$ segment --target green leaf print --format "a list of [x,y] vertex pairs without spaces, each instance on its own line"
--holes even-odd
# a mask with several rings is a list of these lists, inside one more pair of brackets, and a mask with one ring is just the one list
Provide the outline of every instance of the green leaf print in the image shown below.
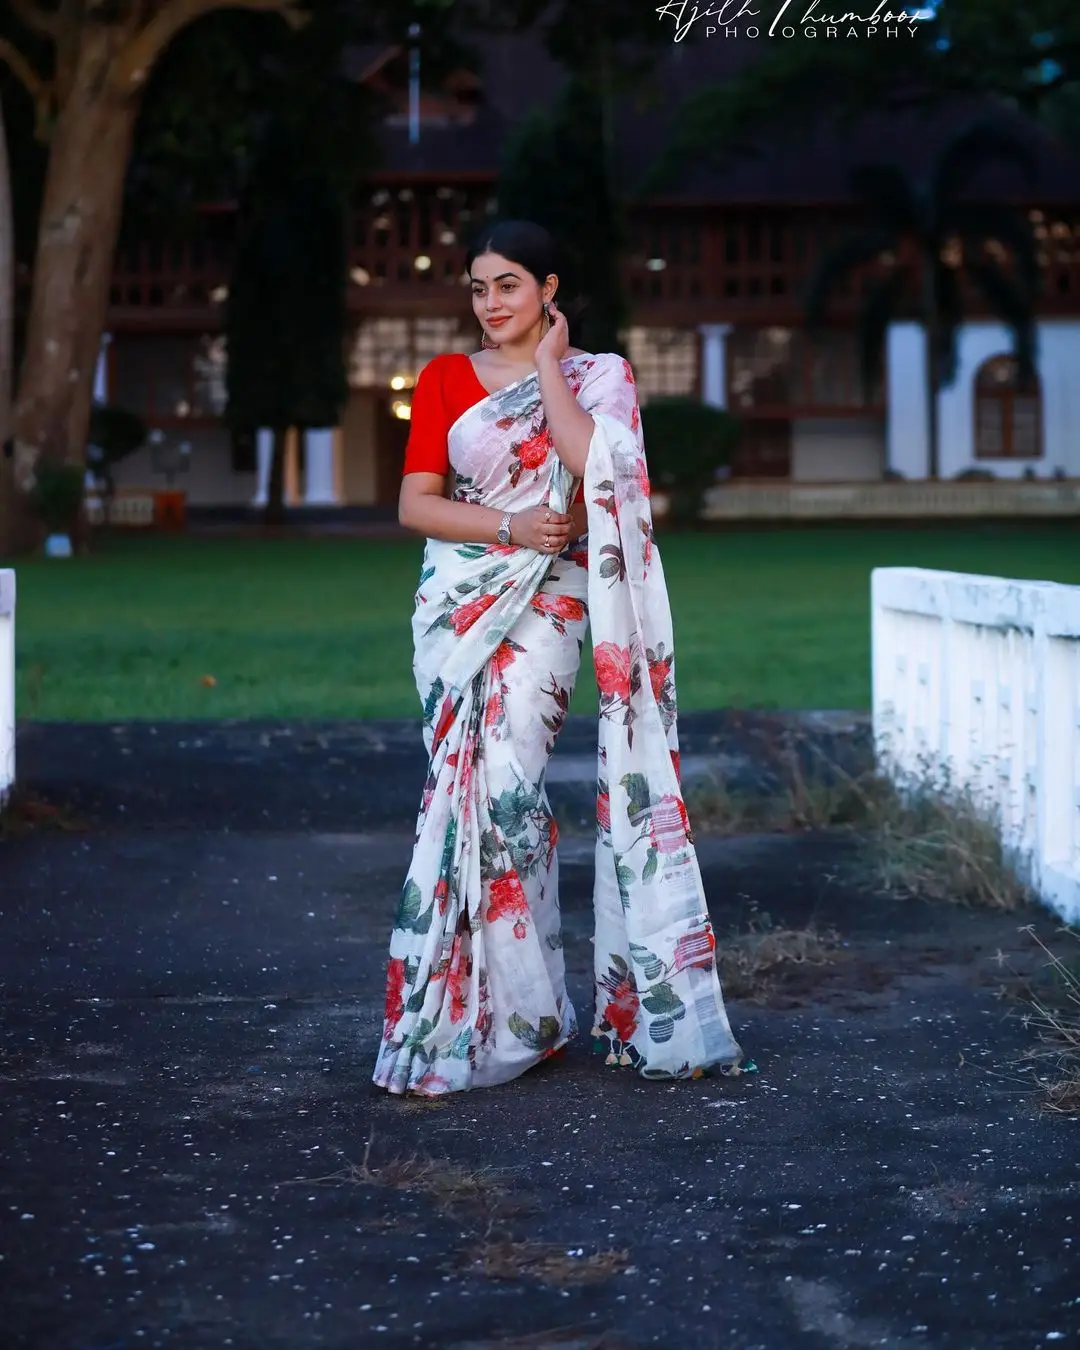
[[419,1020],[413,1030],[405,1040],[405,1048],[416,1049],[433,1032],[434,1024],[431,1019],[424,1018]]
[[410,877],[404,885],[395,920],[395,928],[409,929],[419,915],[422,905],[422,897],[419,887]]
[[421,1011],[425,1000],[430,980],[429,978],[410,996],[405,1005],[405,1010],[411,1013]]
[[643,773],[632,773],[623,776],[620,781],[621,786],[625,789],[628,797],[627,811],[630,822],[636,824],[642,815],[649,809],[651,802],[648,780]]
[[436,711],[444,695],[444,684],[441,678],[436,678],[429,690],[423,709],[424,721],[427,725],[433,721]]
[[641,1006],[649,1013],[655,1015],[670,1015],[675,1021],[685,1016],[685,1006],[670,984],[663,982],[652,986],[641,1000]]
[[410,879],[405,883],[394,926],[397,930],[425,935],[430,929],[434,907],[434,903],[421,914],[422,895],[416,882]]
[[416,980],[418,976],[420,967],[420,957],[406,959],[405,971],[405,983],[411,986],[415,985]]
[[540,1019],[539,1025],[536,1029],[518,1013],[513,1013],[508,1020],[508,1026],[513,1035],[534,1051],[539,1052],[553,1045],[560,1035],[561,1025],[557,1017],[547,1016]]
[[431,564],[423,568],[419,580],[418,589],[434,576],[437,570],[435,565]]
[[648,981],[656,979],[663,970],[663,963],[659,957],[650,950],[640,945],[630,942],[629,947],[631,959],[637,964],[642,966],[644,978]]
[[616,878],[620,894],[621,902],[625,911],[630,905],[629,887],[636,879],[636,872],[628,865],[617,861],[616,870]]
[[522,833],[530,816],[536,811],[538,804],[538,795],[524,784],[518,784],[515,788],[504,790],[498,797],[491,800],[489,808],[490,817],[496,828],[507,838]]
[[657,848],[654,846],[648,849],[647,860],[642,873],[642,880],[643,884],[647,884],[653,877],[657,871],[658,865]]

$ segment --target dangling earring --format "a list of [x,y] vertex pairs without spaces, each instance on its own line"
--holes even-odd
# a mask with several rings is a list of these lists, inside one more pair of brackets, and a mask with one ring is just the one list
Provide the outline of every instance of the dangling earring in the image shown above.
[[543,307],[544,329],[541,337],[545,336],[550,329],[551,325],[549,306],[548,302],[544,302]]
[[487,331],[482,329],[481,346],[488,350],[499,350],[499,344],[489,341]]

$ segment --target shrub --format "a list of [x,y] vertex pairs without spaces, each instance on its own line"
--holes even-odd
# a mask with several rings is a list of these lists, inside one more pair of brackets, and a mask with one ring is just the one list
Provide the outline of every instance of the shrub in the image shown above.
[[652,400],[641,409],[642,425],[651,483],[671,495],[672,519],[683,521],[696,519],[706,490],[716,481],[717,471],[729,465],[738,439],[739,423],[731,414],[689,398],[665,397]]

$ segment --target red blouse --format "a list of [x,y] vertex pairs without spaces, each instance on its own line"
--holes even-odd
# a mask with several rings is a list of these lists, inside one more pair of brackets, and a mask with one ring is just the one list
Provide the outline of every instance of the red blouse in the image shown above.
[[[410,430],[405,456],[404,473],[425,472],[445,476],[450,472],[448,434],[451,427],[464,412],[490,395],[479,380],[469,355],[462,353],[450,353],[435,357],[421,371],[412,396]],[[575,501],[583,501],[583,485],[580,485]]]

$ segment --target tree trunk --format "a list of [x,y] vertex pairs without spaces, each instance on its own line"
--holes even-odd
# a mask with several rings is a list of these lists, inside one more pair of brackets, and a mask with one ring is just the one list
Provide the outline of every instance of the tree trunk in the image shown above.
[[288,433],[288,428],[274,428],[272,457],[267,487],[267,499],[264,511],[264,520],[267,525],[279,526],[285,523],[284,491],[286,448]]
[[85,449],[96,365],[107,313],[114,253],[121,220],[124,183],[138,107],[137,96],[116,94],[109,82],[109,69],[116,52],[131,35],[128,26],[87,23],[70,88],[57,121],[51,147],[39,231],[25,350],[15,408],[15,472],[20,488],[32,486],[34,465],[40,455],[53,462],[81,461]]
[[15,551],[18,504],[15,499],[14,486],[12,434],[13,353],[14,331],[14,228],[9,161],[3,111],[0,105],[0,559]]

